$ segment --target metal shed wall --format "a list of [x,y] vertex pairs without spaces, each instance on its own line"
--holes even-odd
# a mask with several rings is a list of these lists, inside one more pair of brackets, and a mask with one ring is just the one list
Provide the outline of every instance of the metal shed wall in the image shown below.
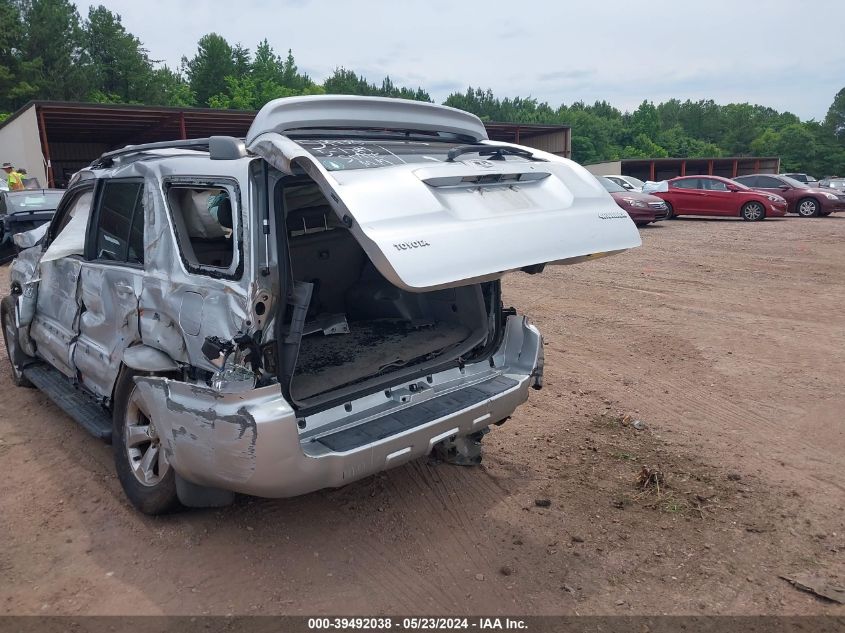
[[531,136],[523,136],[521,143],[526,146],[558,155],[567,158],[571,156],[570,135],[570,129],[565,129],[554,132],[543,133]]
[[609,175],[622,175],[622,161],[609,161],[600,163],[585,165],[585,168],[591,173],[596,176]]
[[667,158],[645,159],[629,159],[586,165],[587,169],[595,175],[625,175],[634,177],[644,181],[659,181],[687,175],[713,175],[731,178],[735,176],[757,173],[780,173],[780,159],[776,157],[713,157],[711,158]]
[[29,177],[37,178],[41,186],[47,186],[48,181],[46,164],[41,151],[41,147],[36,109],[35,105],[30,105],[13,120],[9,122],[0,129],[0,162],[11,162],[15,167],[26,169]]

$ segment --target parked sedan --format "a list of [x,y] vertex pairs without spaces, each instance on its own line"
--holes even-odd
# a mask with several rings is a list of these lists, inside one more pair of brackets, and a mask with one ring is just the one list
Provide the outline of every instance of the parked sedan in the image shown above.
[[625,210],[638,227],[667,218],[668,207],[663,200],[655,196],[625,189],[607,177],[598,177],[599,181],[611,195],[619,207]]
[[785,216],[787,206],[786,200],[779,195],[761,192],[726,178],[715,176],[685,176],[668,180],[668,191],[653,192],[655,196],[660,197],[668,204],[668,218],[683,215],[695,215],[739,217],[749,221],[756,221],[771,217]]
[[812,187],[802,182],[785,175],[763,174],[739,176],[733,180],[742,184],[755,189],[781,196],[786,199],[788,206],[788,212],[795,213],[803,217],[826,216],[833,212],[845,211],[845,193],[818,187]]

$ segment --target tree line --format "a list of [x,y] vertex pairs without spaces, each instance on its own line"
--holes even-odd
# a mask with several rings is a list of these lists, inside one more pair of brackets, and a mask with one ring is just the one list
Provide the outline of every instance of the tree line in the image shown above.
[[[397,97],[432,102],[431,96],[423,89],[398,86],[387,76],[379,84],[341,66],[320,83],[299,69],[291,50],[280,56],[265,38],[253,51],[214,32],[201,37],[192,56],[184,56],[178,68],[171,68],[152,57],[141,41],[124,27],[119,15],[102,6],[91,6],[84,19],[70,0],[0,0],[0,120],[32,99],[256,110],[273,98],[313,94],[347,94]],[[572,126],[573,159],[582,163],[641,157],[702,157],[756,155],[780,155],[784,171],[804,171],[819,176],[845,173],[845,88],[837,92],[824,121],[803,121],[794,114],[747,103],[720,105],[711,100],[685,101],[674,99],[657,104],[645,100],[634,112],[624,112],[601,100],[589,105],[581,101],[556,107],[531,97],[498,98],[489,90],[469,87],[465,92],[450,94],[443,103],[475,113],[484,120],[523,123],[563,124]]]

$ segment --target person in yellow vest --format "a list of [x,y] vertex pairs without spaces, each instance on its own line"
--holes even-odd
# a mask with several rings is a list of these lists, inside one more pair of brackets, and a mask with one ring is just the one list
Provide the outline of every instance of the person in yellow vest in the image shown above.
[[8,162],[3,164],[3,169],[6,173],[9,190],[14,191],[23,190],[24,188],[23,179],[20,173],[14,170],[13,166]]

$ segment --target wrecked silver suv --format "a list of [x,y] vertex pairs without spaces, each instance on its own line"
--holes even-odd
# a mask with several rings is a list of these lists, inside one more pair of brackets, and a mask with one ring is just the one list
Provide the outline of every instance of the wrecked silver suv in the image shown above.
[[488,141],[483,123],[473,115],[433,104],[360,97],[306,97],[272,101],[259,112],[245,141],[224,137],[134,146],[106,154],[75,176],[50,225],[17,237],[23,250],[11,267],[11,294],[2,301],[3,332],[16,383],[39,388],[89,431],[113,444],[117,474],[130,501],[144,513],[163,513],[177,506],[214,506],[230,502],[236,492],[269,497],[285,497],[345,484],[435,451],[445,461],[472,465],[480,460],[480,440],[490,425],[504,422],[542,381],[543,359],[541,334],[523,317],[501,306],[500,279],[508,271],[540,272],[547,263],[572,263],[640,245],[635,225],[591,175],[570,161],[533,149]]

